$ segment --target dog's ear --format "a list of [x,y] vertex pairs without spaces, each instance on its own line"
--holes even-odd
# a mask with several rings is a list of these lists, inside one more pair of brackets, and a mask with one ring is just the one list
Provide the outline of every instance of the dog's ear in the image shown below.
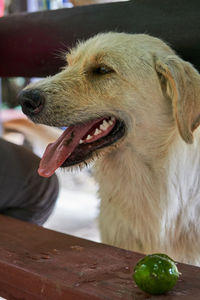
[[193,132],[200,124],[200,75],[194,68],[190,63],[184,61],[176,55],[170,55],[163,59],[155,61],[155,66],[160,79],[163,91],[170,98],[172,102],[173,110],[174,117],[177,123],[180,134],[184,140],[188,143],[193,143]]

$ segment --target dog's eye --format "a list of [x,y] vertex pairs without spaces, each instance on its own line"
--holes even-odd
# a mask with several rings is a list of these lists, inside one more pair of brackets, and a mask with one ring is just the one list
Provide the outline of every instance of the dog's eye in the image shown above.
[[92,70],[93,74],[102,75],[114,72],[113,69],[109,68],[111,67],[105,66],[101,66],[97,67]]

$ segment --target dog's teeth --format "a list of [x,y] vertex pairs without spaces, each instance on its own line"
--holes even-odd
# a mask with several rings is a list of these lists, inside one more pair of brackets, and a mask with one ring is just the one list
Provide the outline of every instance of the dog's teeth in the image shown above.
[[109,124],[105,119],[101,125],[100,124],[100,129],[105,131],[109,126]]
[[100,128],[103,132],[105,129],[102,123],[100,126]]
[[102,133],[102,131],[106,131],[107,130],[109,126],[113,125],[115,118],[113,117],[110,118],[112,119],[108,121],[104,120],[103,121],[103,122],[98,129],[97,127],[92,137],[91,135],[89,135],[87,136],[85,140],[80,140],[79,144],[85,143],[84,142],[86,139],[87,141],[91,139],[94,135],[95,137],[96,136]]
[[112,118],[108,121],[109,125],[113,125],[113,124],[116,119],[114,117],[110,117]]
[[106,127],[106,130],[109,126],[109,123],[105,120],[103,122],[104,127]]
[[88,135],[86,139],[87,140],[91,139],[93,137],[90,135]]
[[94,133],[94,135],[97,135],[101,133],[101,129],[100,131],[97,127]]

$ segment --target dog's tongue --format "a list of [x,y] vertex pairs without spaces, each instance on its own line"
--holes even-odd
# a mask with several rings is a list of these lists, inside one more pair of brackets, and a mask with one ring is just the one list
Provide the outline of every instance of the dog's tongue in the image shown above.
[[99,118],[99,119],[94,120],[84,124],[72,126],[68,127],[62,134],[55,142],[48,145],[46,149],[40,162],[39,168],[38,171],[39,175],[45,177],[50,177],[64,162],[72,153],[79,144],[80,140],[84,137],[93,126],[97,123],[97,124],[103,120],[103,118]]
[[88,131],[91,127],[96,121],[80,125],[72,126],[68,127],[62,134],[55,142],[48,145],[42,157],[38,171],[39,175],[43,176],[44,177],[50,177],[54,173],[56,169],[60,167],[64,162],[71,154],[74,150],[79,144],[80,140]]

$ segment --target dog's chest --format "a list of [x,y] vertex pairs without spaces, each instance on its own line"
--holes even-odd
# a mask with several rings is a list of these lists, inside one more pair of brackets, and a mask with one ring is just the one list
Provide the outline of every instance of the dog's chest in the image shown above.
[[137,251],[143,251],[144,249],[150,251],[154,245],[158,244],[157,240],[159,236],[158,232],[161,227],[161,219],[157,216],[161,215],[159,200],[159,189],[155,185],[153,177],[150,170],[136,158],[135,160],[131,155],[131,151],[130,150],[125,153],[115,153],[105,159],[99,160],[96,166],[96,178],[99,184],[99,195],[101,200],[100,211],[100,228],[102,236],[104,242],[125,248]]
[[[132,250],[145,252],[160,251],[171,253],[190,252],[191,245],[199,250],[200,242],[198,235],[200,224],[199,218],[200,212],[200,151],[198,151],[198,144],[188,145],[179,140],[172,148],[169,152],[169,156],[161,166],[162,171],[158,171],[158,174],[153,173],[141,162],[137,158],[133,159],[128,151],[125,156],[120,153],[110,156],[103,160],[99,160],[96,166],[96,178],[99,184],[99,193],[101,201],[100,214],[100,228],[102,236],[104,242]],[[188,246],[184,248],[180,246],[183,238]],[[196,239],[196,245],[191,241]]]

